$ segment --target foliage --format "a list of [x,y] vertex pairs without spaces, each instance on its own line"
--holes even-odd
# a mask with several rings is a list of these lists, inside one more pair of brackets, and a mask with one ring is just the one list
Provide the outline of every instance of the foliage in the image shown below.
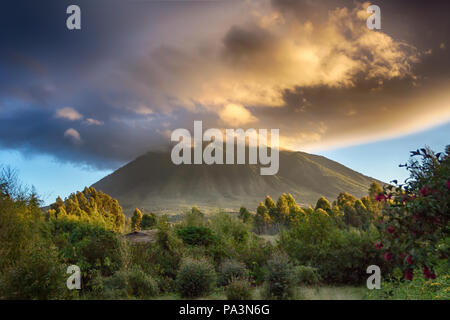
[[246,223],[251,221],[252,217],[252,215],[248,210],[247,208],[243,207],[241,207],[239,213],[239,217],[242,221]]
[[382,240],[377,245],[388,262],[403,269],[405,278],[411,280],[416,269],[422,269],[426,279],[433,279],[437,276],[432,266],[437,264],[439,259],[448,259],[450,254],[448,246],[446,248],[439,245],[448,236],[450,228],[449,222],[450,216],[450,146],[447,146],[445,153],[436,154],[427,148],[411,152],[411,159],[408,164],[404,165],[410,173],[410,177],[402,184],[388,187],[381,193],[377,195],[377,199],[385,204],[383,211],[383,219],[380,225]]
[[212,291],[216,281],[216,275],[213,266],[205,260],[184,259],[176,278],[177,285],[179,294],[183,297],[187,297],[191,298],[206,295]]
[[327,211],[331,210],[331,206],[329,201],[326,198],[322,197],[320,198],[319,198],[316,204],[315,210],[320,209]]
[[157,295],[159,291],[157,282],[153,278],[142,271],[139,267],[134,266],[129,270],[121,270],[109,277],[104,277],[100,276],[95,278],[93,282],[93,289],[97,297],[101,297],[105,299],[125,299],[130,297],[145,298],[149,298]]
[[201,226],[195,227],[197,226],[189,226],[177,230],[177,234],[182,240],[185,244],[192,245],[199,245],[208,246],[216,242],[216,238],[211,229]]
[[9,168],[0,168],[0,280],[0,297],[7,299],[57,299],[67,297],[67,289],[65,285],[66,276],[64,266],[59,259],[58,252],[42,231],[43,220],[41,211],[39,207],[40,203],[34,191],[22,186],[18,180],[16,171]]
[[306,219],[295,227],[281,233],[279,243],[280,248],[290,256],[296,262],[301,265],[309,265],[317,268],[320,275],[325,282],[330,283],[361,284],[366,278],[366,267],[373,264],[380,266],[383,270],[383,274],[387,274],[390,270],[386,265],[379,255],[378,251],[373,244],[379,236],[377,230],[373,227],[366,231],[354,229],[339,229],[336,225],[331,217],[326,214],[323,210],[320,209],[308,215]]
[[146,230],[150,229],[155,226],[156,226],[157,222],[157,218],[155,214],[153,213],[144,213],[142,218],[141,225],[141,229]]
[[249,281],[245,279],[232,279],[232,280],[227,286],[225,290],[226,296],[228,300],[251,300],[252,298],[252,289]]
[[68,297],[68,291],[66,287],[66,277],[64,265],[59,262],[55,248],[47,246],[43,244],[38,244],[19,259],[11,266],[2,272],[0,278],[0,297],[7,299],[60,299]]
[[248,279],[249,274],[244,263],[234,260],[230,260],[224,261],[219,269],[218,276],[218,285],[223,286],[227,285],[234,279]]
[[250,236],[248,241],[246,245],[242,247],[237,256],[239,260],[244,262],[246,266],[249,271],[249,275],[255,283],[260,284],[264,281],[267,271],[267,262],[270,258],[274,250],[273,244],[267,242],[263,239],[253,234]]
[[99,224],[106,228],[117,232],[121,232],[125,225],[125,216],[122,212],[122,209],[117,200],[102,192],[92,187],[87,187],[81,192],[72,193],[64,202],[60,197],[57,198],[55,203],[51,205],[46,214],[47,218],[52,220],[57,219],[62,219],[75,221],[88,222]]
[[143,215],[140,209],[136,208],[131,219],[131,227],[133,231],[136,231],[141,229],[141,222],[143,218]]
[[205,221],[205,217],[203,213],[197,208],[199,207],[193,206],[190,211],[186,212],[184,215],[183,223],[181,223],[185,226],[200,226],[204,225]]
[[302,266],[296,266],[294,271],[296,279],[296,283],[299,285],[317,285],[320,283],[321,279],[320,275],[318,272],[317,268],[315,268],[308,266],[304,266],[300,265]]
[[380,290],[371,290],[367,292],[366,297],[369,299],[377,299],[408,300],[415,300],[419,299],[424,300],[450,300],[450,266],[447,261],[439,264],[436,268],[437,277],[434,279],[426,279],[423,277],[414,277],[411,281],[405,280],[402,272],[400,271],[398,276],[382,281]]
[[268,262],[268,272],[266,277],[265,286],[266,291],[265,292],[267,299],[288,299],[293,297],[294,292],[293,290],[294,286],[293,267],[289,260],[287,256],[282,254],[278,254],[271,258]]
[[165,278],[175,279],[182,259],[182,242],[178,239],[173,230],[173,228],[168,221],[166,216],[163,216],[158,220],[157,229],[158,230],[154,250],[155,259],[158,276]]
[[112,231],[105,229],[101,226],[87,222],[69,220],[65,219],[56,219],[48,222],[48,231],[51,239],[58,249],[61,259],[68,264],[74,264],[80,267],[83,272],[83,282],[85,289],[90,287],[90,279],[98,272],[103,276],[109,276],[122,268],[125,264],[127,256],[127,250],[125,242],[119,235]]

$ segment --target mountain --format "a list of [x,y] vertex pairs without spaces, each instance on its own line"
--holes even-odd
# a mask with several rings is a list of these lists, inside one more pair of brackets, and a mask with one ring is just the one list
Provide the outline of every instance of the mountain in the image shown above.
[[220,208],[228,211],[237,211],[242,204],[251,210],[255,210],[260,201],[264,201],[265,196],[269,195],[276,200],[281,193],[291,193],[300,205],[314,205],[320,196],[324,196],[330,200],[334,200],[340,192],[348,192],[359,197],[367,194],[368,187],[374,179],[363,175],[325,157],[302,152],[280,151],[279,170],[277,174],[272,176],[260,176],[260,165],[174,165],[171,160],[169,152],[149,152],[139,157],[92,185],[119,200],[126,213],[131,214],[132,210],[137,207],[153,212],[178,213],[190,208],[195,205],[206,211],[216,210]]

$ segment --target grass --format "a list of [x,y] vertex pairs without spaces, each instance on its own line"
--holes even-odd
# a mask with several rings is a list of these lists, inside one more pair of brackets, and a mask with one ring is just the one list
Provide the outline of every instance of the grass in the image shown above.
[[323,286],[321,287],[302,287],[298,288],[298,295],[300,300],[359,300],[364,299],[367,290],[368,289],[364,287],[342,286],[338,287],[330,286]]
[[[342,286],[323,286],[319,287],[297,287],[296,300],[360,300],[364,299],[367,289],[364,287]],[[211,294],[207,296],[197,298],[197,300],[226,300],[225,292],[221,289],[217,289]],[[156,298],[158,300],[183,300],[178,294],[166,294],[168,295],[163,295]],[[258,287],[253,290],[253,299],[258,300],[262,300],[262,287]]]

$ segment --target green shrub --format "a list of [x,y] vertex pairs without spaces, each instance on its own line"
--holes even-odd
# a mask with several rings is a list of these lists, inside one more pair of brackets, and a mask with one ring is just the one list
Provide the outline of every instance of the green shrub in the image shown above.
[[266,277],[265,288],[265,292],[266,298],[271,299],[288,299],[293,297],[294,291],[294,275],[293,268],[287,256],[282,254],[278,254],[268,261],[268,272]]
[[218,273],[218,285],[223,286],[227,285],[234,279],[247,279],[249,275],[248,271],[244,263],[239,262],[235,260],[226,260],[221,266]]
[[261,284],[263,283],[267,273],[267,262],[270,258],[274,250],[273,245],[261,238],[253,234],[252,234],[246,246],[243,247],[238,254],[239,260],[243,261],[249,271],[249,275],[256,284]]
[[12,266],[0,274],[0,296],[4,299],[37,299],[42,300],[67,298],[69,294],[66,284],[66,275],[64,265],[58,261],[57,253],[54,249],[43,246],[36,246],[32,251],[25,255]]
[[132,269],[128,270],[119,271],[109,277],[103,277],[99,275],[93,279],[92,284],[93,290],[97,297],[101,297],[105,299],[126,299],[131,297],[142,298],[148,298],[157,295],[159,291],[157,282],[150,276],[145,273],[138,267],[134,266]]
[[83,275],[83,289],[89,289],[92,277],[99,271],[102,276],[109,276],[122,269],[125,264],[127,249],[125,242],[120,235],[97,224],[88,222],[78,221],[74,221],[63,219],[58,219],[49,222],[50,235],[53,241],[58,248],[63,259],[69,264],[75,264],[81,268]]
[[183,245],[181,240],[177,238],[173,231],[173,228],[168,221],[167,216],[164,215],[158,219],[156,241],[154,246],[156,262],[157,272],[158,277],[167,277],[175,279],[181,262]]
[[90,299],[103,299],[110,300],[125,299],[129,298],[128,287],[127,273],[123,271],[119,271],[111,276],[107,277],[102,276],[100,272],[96,272],[96,274],[92,275],[91,284],[91,291],[88,291],[86,298]]
[[367,299],[381,300],[450,300],[450,262],[446,261],[442,261],[438,266],[435,266],[436,274],[436,279],[425,279],[419,270],[415,270],[413,278],[411,281],[404,279],[403,270],[399,269],[399,274],[383,280],[381,284],[381,289],[377,290],[367,290],[366,297]]
[[157,218],[155,214],[154,213],[150,213],[148,214],[144,213],[140,224],[142,230],[150,229],[156,225],[157,223]]
[[181,296],[191,298],[209,294],[215,285],[216,279],[216,275],[213,266],[205,260],[200,260],[186,259],[181,266],[176,279],[178,290]]
[[321,278],[318,272],[317,273],[317,269],[309,266],[296,266],[295,269],[294,273],[296,278],[296,283],[300,285],[316,285],[320,283]]
[[252,289],[250,284],[248,280],[244,279],[232,279],[232,280],[228,285],[225,290],[226,296],[228,300],[251,300],[252,298]]
[[362,285],[367,278],[366,269],[369,265],[379,265],[384,275],[388,275],[391,270],[389,266],[382,258],[374,243],[378,240],[379,234],[375,227],[370,227],[367,231],[363,231],[353,228],[345,229],[341,230],[335,225],[330,217],[322,216],[324,217],[310,217],[296,226],[288,230],[281,233],[279,243],[280,247],[296,264],[317,266],[320,275],[324,282],[334,284],[349,284]]
[[158,287],[158,283],[150,276],[145,273],[140,269],[134,266],[128,273],[128,285],[132,295],[140,298],[151,297],[157,295],[159,290]]
[[183,243],[190,245],[200,245],[207,246],[212,244],[217,240],[213,233],[211,229],[201,226],[188,226],[177,230],[177,235],[182,239]]

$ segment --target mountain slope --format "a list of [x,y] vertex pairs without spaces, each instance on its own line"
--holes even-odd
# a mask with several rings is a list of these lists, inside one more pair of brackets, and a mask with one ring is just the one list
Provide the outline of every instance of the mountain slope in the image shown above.
[[171,162],[170,153],[154,152],[146,153],[97,182],[92,186],[118,199],[128,215],[136,207],[144,208],[149,211],[162,212],[179,212],[196,205],[207,211],[219,208],[230,210],[238,210],[242,204],[253,211],[261,200],[268,194],[276,199],[283,192],[292,194],[301,205],[313,205],[321,195],[331,200],[335,199],[340,192],[348,192],[359,197],[366,194],[372,179],[324,157],[301,152],[280,151],[280,165],[278,174],[273,176],[260,176],[259,165],[175,165]]

